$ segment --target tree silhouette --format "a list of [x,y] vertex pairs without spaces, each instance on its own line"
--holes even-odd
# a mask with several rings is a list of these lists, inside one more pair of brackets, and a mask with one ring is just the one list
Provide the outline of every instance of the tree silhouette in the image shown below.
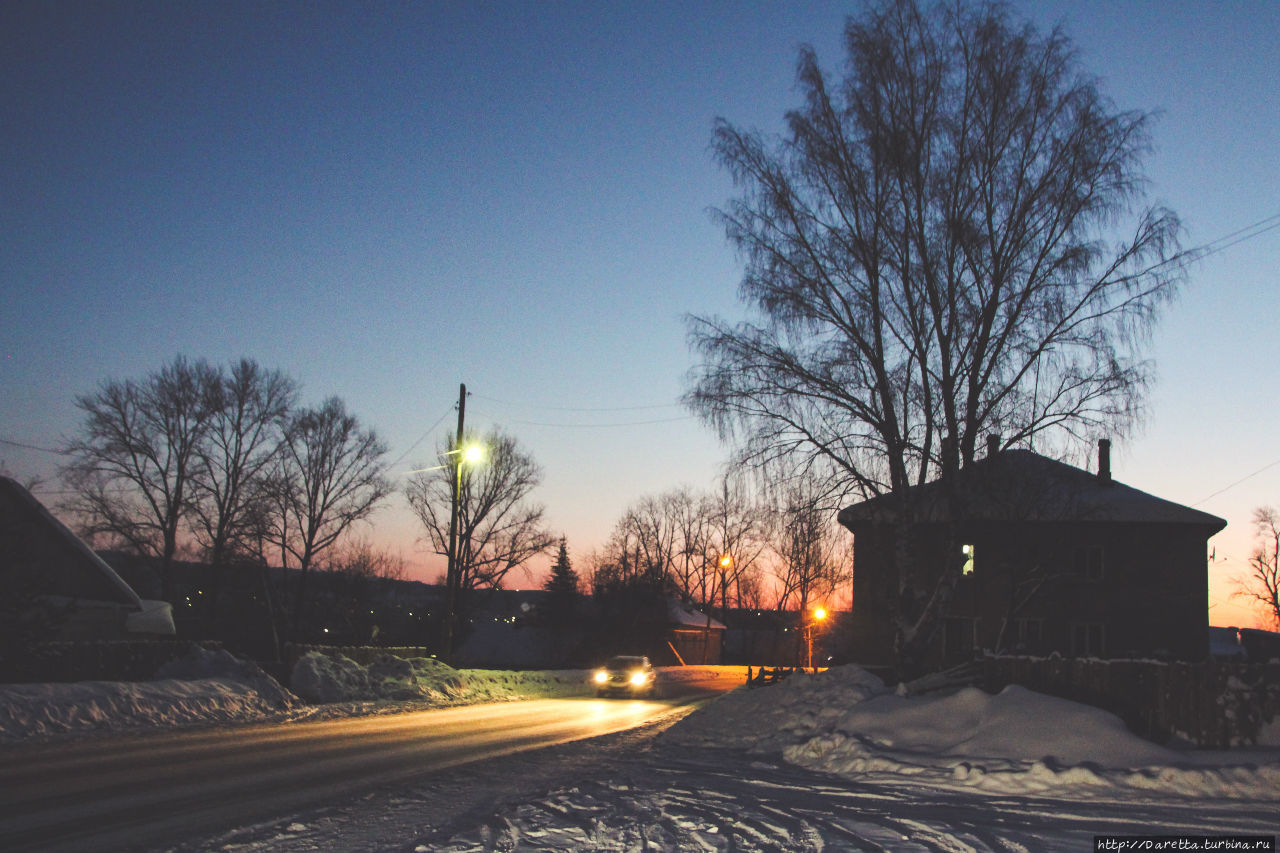
[[[1070,41],[1057,29],[1043,35],[998,4],[945,3],[926,8],[917,0],[883,0],[845,26],[845,77],[829,79],[811,48],[801,50],[797,75],[803,103],[787,115],[787,134],[775,142],[719,119],[712,147],[743,193],[719,214],[728,237],[746,259],[739,294],[755,315],[739,324],[707,316],[690,319],[690,342],[700,357],[684,401],[738,448],[739,462],[759,467],[780,461],[803,475],[815,474],[862,498],[893,494],[908,525],[910,487],[971,464],[983,435],[1003,435],[1005,447],[1036,440],[1043,449],[1063,452],[1102,434],[1122,434],[1137,416],[1149,374],[1141,355],[1144,334],[1184,274],[1176,246],[1181,224],[1170,210],[1145,204],[1140,164],[1149,146],[1149,114],[1118,111],[1078,65]],[[904,588],[914,567],[900,564]]]
[[183,524],[190,516],[199,446],[205,439],[219,404],[220,374],[203,360],[192,362],[182,356],[140,381],[107,381],[94,393],[76,398],[76,405],[86,414],[78,437],[66,448],[71,460],[61,473],[75,494],[66,507],[81,519],[84,532],[91,536],[106,536],[159,559],[162,598],[173,604],[177,596],[171,570]]
[[1249,561],[1249,576],[1240,581],[1237,595],[1252,600],[1259,608],[1266,623],[1273,629],[1280,629],[1280,515],[1274,507],[1262,507],[1255,510],[1253,521],[1258,543]]
[[283,446],[273,481],[279,513],[275,519],[275,538],[300,570],[294,595],[293,631],[295,639],[302,639],[306,579],[316,557],[333,545],[355,523],[367,517],[390,491],[390,484],[383,475],[386,447],[372,429],[365,430],[338,397],[329,397],[320,407],[294,412],[285,430]]
[[580,598],[580,588],[578,574],[572,567],[568,554],[566,538],[561,536],[557,556],[549,577],[543,587],[552,594],[548,597],[547,609],[548,620],[551,624],[561,626],[571,623],[574,619]]

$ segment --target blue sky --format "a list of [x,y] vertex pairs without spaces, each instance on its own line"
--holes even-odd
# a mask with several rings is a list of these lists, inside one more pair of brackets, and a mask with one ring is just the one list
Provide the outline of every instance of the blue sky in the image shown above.
[[[503,424],[547,470],[539,497],[577,555],[598,547],[629,502],[680,484],[709,485],[726,451],[675,403],[690,362],[682,316],[690,312],[741,316],[734,298],[740,267],[707,210],[730,199],[733,189],[707,148],[715,116],[772,132],[796,100],[793,74],[797,46],[811,43],[828,69],[840,66],[839,37],[850,3],[6,3],[0,16],[0,322],[0,458],[15,474],[52,476],[58,457],[16,445],[51,446],[75,430],[74,398],[106,379],[139,377],[182,353],[220,363],[246,355],[298,377],[309,402],[335,393],[388,440],[399,471],[432,461],[434,443],[451,427],[458,382],[468,383],[470,425]],[[1152,195],[1180,212],[1195,246],[1280,213],[1280,3],[1046,2],[1013,3],[1042,28],[1060,20],[1119,107],[1161,110],[1148,170]],[[1276,439],[1280,229],[1264,232],[1200,262],[1150,342],[1159,377],[1143,431],[1117,446],[1112,462],[1118,480],[1225,517],[1231,526],[1214,540],[1212,621],[1223,625],[1249,619],[1226,595],[1251,547],[1250,509],[1280,499],[1279,443]],[[420,565],[416,525],[399,498],[377,518],[378,535]]]

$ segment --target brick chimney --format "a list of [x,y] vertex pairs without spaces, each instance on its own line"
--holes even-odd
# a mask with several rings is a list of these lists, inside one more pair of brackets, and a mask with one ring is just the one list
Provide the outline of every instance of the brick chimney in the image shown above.
[[1000,448],[1001,438],[998,434],[991,433],[986,436],[986,456],[988,459],[993,458],[998,454]]
[[1112,480],[1110,458],[1111,443],[1109,439],[1099,439],[1098,444],[1098,477],[1101,482],[1105,484],[1110,484]]

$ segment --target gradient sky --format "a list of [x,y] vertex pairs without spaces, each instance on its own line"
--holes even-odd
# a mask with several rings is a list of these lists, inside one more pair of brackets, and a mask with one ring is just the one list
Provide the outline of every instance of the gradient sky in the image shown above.
[[[221,364],[245,355],[300,379],[307,403],[335,394],[388,441],[397,474],[434,461],[434,445],[452,427],[458,383],[469,386],[468,425],[504,425],[546,469],[539,498],[579,559],[602,543],[619,514],[638,497],[684,484],[709,487],[727,452],[676,403],[690,360],[682,317],[688,312],[743,316],[735,297],[740,266],[707,211],[732,197],[732,185],[708,153],[714,117],[775,133],[793,105],[796,47],[811,43],[828,69],[840,67],[839,33],[855,3],[500,2],[346,3],[2,2],[0,16],[0,446],[0,459],[12,473],[49,479],[37,496],[56,504],[58,456],[40,451],[70,436],[80,420],[73,400],[108,378],[139,378],[181,353]],[[1211,541],[1211,622],[1248,625],[1254,616],[1229,594],[1252,548],[1251,508],[1279,501],[1280,227],[1280,159],[1280,2],[1028,2],[1012,4],[1042,28],[1061,22],[1117,106],[1161,111],[1148,171],[1152,196],[1179,211],[1196,246],[1263,222],[1243,240],[1200,262],[1150,341],[1159,376],[1144,427],[1112,452],[1117,480],[1227,518],[1230,527]],[[426,566],[416,522],[398,497],[376,519],[376,534],[416,566]]]

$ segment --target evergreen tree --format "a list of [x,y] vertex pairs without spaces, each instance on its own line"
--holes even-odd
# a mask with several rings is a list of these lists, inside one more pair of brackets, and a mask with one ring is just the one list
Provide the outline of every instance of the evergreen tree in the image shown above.
[[579,596],[579,578],[572,566],[568,555],[566,538],[562,536],[560,540],[558,554],[550,576],[543,588],[552,593],[548,602],[548,617],[552,624],[562,624],[571,620],[575,613]]

